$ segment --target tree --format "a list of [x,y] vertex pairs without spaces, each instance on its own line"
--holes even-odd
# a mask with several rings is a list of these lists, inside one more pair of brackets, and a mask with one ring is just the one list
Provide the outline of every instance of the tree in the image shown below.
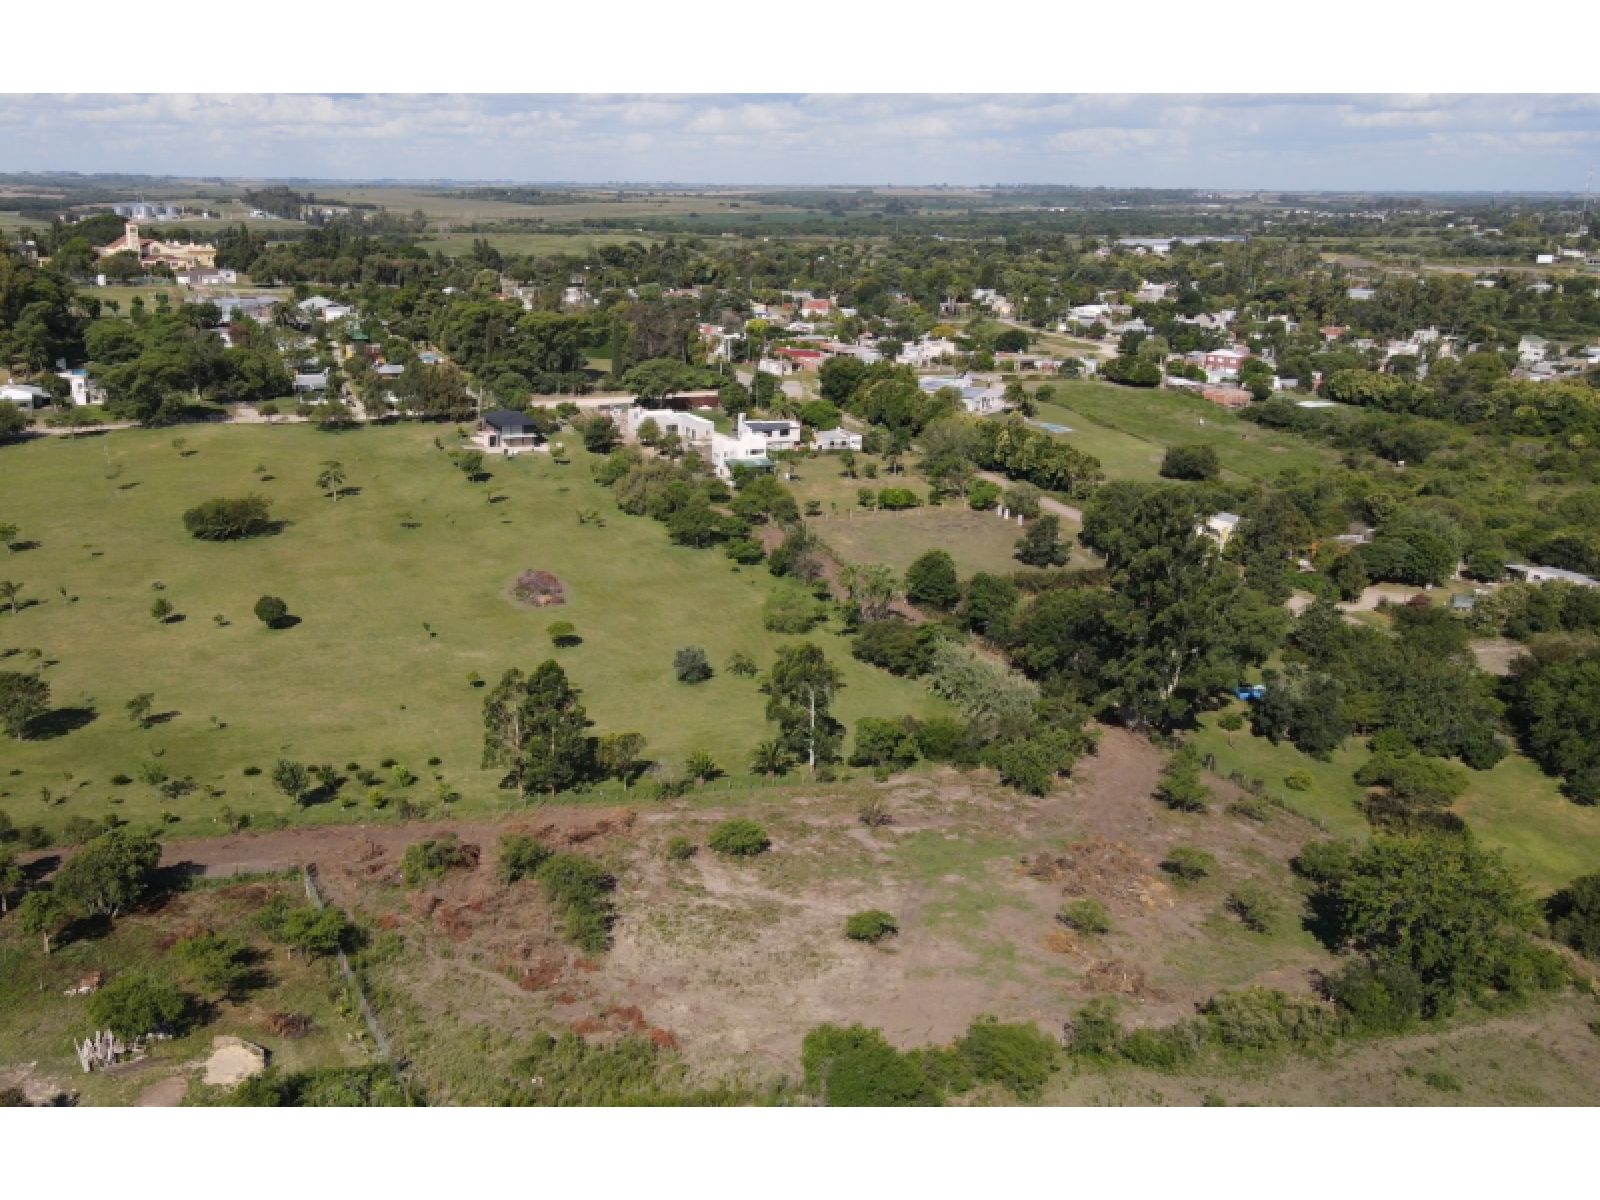
[[768,777],[784,773],[787,769],[790,760],[782,744],[776,740],[769,740],[758,744],[751,754],[750,769],[755,773]]
[[9,900],[12,893],[22,886],[25,879],[24,872],[16,861],[14,852],[4,846],[0,846],[0,916],[9,911]]
[[508,670],[485,701],[484,767],[505,767],[521,798],[538,789],[553,793],[571,787],[586,775],[593,759],[586,732],[589,722],[577,690],[571,686],[563,669],[553,660],[546,660],[529,676],[516,669]]
[[270,503],[265,498],[252,496],[238,499],[215,499],[209,500],[186,511],[183,517],[185,527],[196,539],[216,541],[243,539],[271,532],[273,525],[269,515]]
[[137,726],[142,729],[149,727],[149,720],[154,704],[154,698],[153,693],[140,693],[126,702],[125,708],[131,721]]
[[813,643],[802,643],[782,650],[768,674],[765,689],[768,695],[767,718],[779,726],[779,742],[786,751],[804,758],[813,774],[819,762],[834,757],[844,729],[831,715],[831,704],[843,682],[838,669],[828,662],[821,648]]
[[19,531],[19,526],[13,522],[0,522],[0,546],[10,550],[12,544],[16,541]]
[[968,581],[960,611],[960,617],[967,628],[1002,642],[1010,633],[1013,618],[1020,602],[1020,593],[1015,583],[1005,576],[978,572]]
[[906,596],[914,603],[942,610],[951,610],[961,598],[961,589],[954,560],[946,550],[928,550],[912,563],[906,573]]
[[1221,466],[1215,449],[1209,445],[1189,446],[1174,445],[1168,448],[1160,468],[1160,473],[1163,477],[1178,480],[1203,481],[1216,479],[1220,474]]
[[1485,990],[1511,990],[1537,961],[1525,934],[1535,925],[1535,910],[1522,884],[1498,852],[1482,849],[1471,838],[1454,835],[1396,837],[1381,835],[1350,855],[1347,864],[1322,883],[1317,898],[1318,909],[1328,918],[1328,935],[1332,941],[1370,954],[1378,965],[1404,967],[1421,982],[1429,1015],[1448,1013],[1457,997],[1471,997]]
[[6,604],[14,614],[20,611],[19,597],[24,585],[19,582],[7,579],[0,581],[0,603]]
[[311,789],[311,776],[307,766],[294,760],[279,759],[275,764],[271,774],[272,783],[280,792],[297,805],[303,804]]
[[647,765],[644,758],[646,743],[644,736],[636,732],[619,733],[599,737],[596,747],[596,765],[607,777],[620,779],[627,788],[634,781]]
[[317,487],[336,502],[342,494],[347,477],[344,467],[338,460],[328,460],[323,463],[322,469],[316,480]]
[[1050,514],[1039,517],[1031,523],[1017,543],[1014,556],[1020,561],[1030,566],[1043,567],[1062,566],[1068,561],[1069,551],[1060,538],[1060,517]]
[[37,674],[7,671],[0,671],[0,727],[11,737],[20,739],[24,736],[29,724],[49,710],[50,690],[48,683]]
[[285,601],[278,597],[263,594],[256,602],[253,610],[258,619],[269,629],[279,628],[285,621],[288,615],[288,607]]
[[250,977],[250,950],[240,939],[210,931],[178,940],[171,949],[190,979],[204,994],[225,998],[236,993]]
[[450,457],[451,461],[469,481],[477,481],[482,473],[484,457],[481,451],[471,450],[457,450],[451,452]]
[[49,889],[31,891],[23,900],[18,909],[18,917],[22,930],[28,934],[42,937],[43,952],[48,956],[52,950],[51,939],[56,936],[70,918],[70,912],[59,896]]
[[69,907],[86,915],[114,917],[144,898],[153,883],[153,875],[161,856],[160,844],[153,835],[135,833],[119,828],[110,830],[91,840],[61,867],[56,876],[52,891]]
[[582,640],[578,633],[574,624],[569,621],[556,621],[547,626],[547,634],[553,645],[559,648],[566,648],[580,644]]
[[676,651],[673,660],[673,669],[675,677],[679,682],[692,684],[702,682],[712,677],[713,671],[705,651],[699,647],[685,647]]
[[888,617],[899,589],[893,570],[880,564],[852,564],[845,565],[840,574],[840,581],[861,621],[878,621]]
[[309,957],[332,955],[345,945],[352,929],[343,913],[330,905],[320,908],[296,908],[285,914],[278,928],[278,935],[292,948]]
[[172,983],[147,972],[131,972],[117,977],[89,996],[87,1008],[96,1028],[105,1028],[124,1038],[142,1037],[154,1033],[178,1033],[185,1027],[189,1010],[189,999]]
[[160,623],[166,623],[174,617],[175,609],[171,601],[164,597],[159,597],[151,604],[151,616]]
[[1200,756],[1192,745],[1186,745],[1173,755],[1164,769],[1155,794],[1159,800],[1173,810],[1192,812],[1205,812],[1214,793],[1202,780]]

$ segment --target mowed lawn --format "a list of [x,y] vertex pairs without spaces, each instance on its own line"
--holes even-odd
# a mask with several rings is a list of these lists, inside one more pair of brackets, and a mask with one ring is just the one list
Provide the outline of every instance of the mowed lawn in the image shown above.
[[1156,479],[1163,454],[1170,445],[1213,445],[1225,470],[1237,477],[1270,478],[1287,468],[1314,470],[1334,463],[1336,454],[1286,432],[1267,430],[1201,398],[1167,390],[1130,388],[1093,381],[1061,381],[1056,383],[1053,402],[1039,405],[1038,420],[1069,426],[1074,432],[1062,436],[1101,459],[1109,478]]
[[[942,505],[894,512],[848,511],[840,516],[814,520],[810,526],[844,562],[884,564],[901,573],[928,550],[941,549],[950,553],[962,578],[978,572],[1008,574],[1028,568],[1014,558],[1014,547],[1024,531],[1013,522],[1002,520],[994,511],[980,512],[954,501]],[[1075,542],[1076,527],[1063,523],[1063,536],[1073,551],[1072,565],[1087,565],[1088,553]]]
[[[738,569],[720,553],[673,546],[660,523],[619,514],[580,450],[566,468],[541,455],[489,462],[493,480],[471,484],[433,443],[455,441],[450,426],[406,426],[329,434],[303,426],[214,426],[36,441],[0,449],[5,516],[39,547],[9,554],[0,575],[23,583],[23,611],[0,617],[1,670],[43,670],[58,709],[82,710],[57,737],[3,743],[0,805],[14,820],[56,827],[73,815],[150,817],[167,808],[181,820],[175,834],[215,832],[218,811],[290,813],[267,779],[276,758],[374,768],[391,757],[423,778],[407,795],[432,800],[437,771],[465,809],[505,804],[494,773],[480,769],[482,692],[468,681],[558,657],[582,692],[596,732],[641,731],[654,758],[675,764],[702,748],[732,774],[744,774],[751,747],[772,734],[756,682],[720,670],[735,650],[768,665],[787,638],[764,630],[760,610],[775,580],[761,567]],[[820,629],[812,635],[847,680],[835,713],[850,726],[861,716],[941,711],[921,687],[853,661],[844,637]],[[287,527],[274,536],[223,545],[196,541],[183,529],[182,512],[206,498],[267,495]],[[555,572],[569,588],[569,603],[540,611],[514,604],[505,589],[529,567]],[[698,687],[678,684],[670,671],[675,648],[704,646],[719,674]],[[140,764],[157,759],[171,777],[192,776],[201,789],[172,801],[140,781]],[[313,483],[324,459],[340,459],[356,494],[329,501]],[[269,631],[251,613],[258,596],[282,596],[299,624]],[[140,692],[153,692],[155,714],[172,714],[148,730],[136,729],[123,706]],[[545,628],[556,619],[574,622],[584,643],[553,652]],[[365,804],[348,812],[331,803],[307,810],[307,819],[350,820],[372,815]],[[157,597],[169,599],[183,619],[161,625],[149,611]],[[606,524],[579,524],[579,509],[599,511]]]
[[[1469,788],[1454,809],[1485,844],[1501,849],[1538,889],[1550,891],[1600,866],[1600,808],[1576,805],[1561,794],[1557,783],[1521,754],[1511,754],[1487,772],[1469,772]],[[1322,821],[1332,836],[1365,837],[1369,827],[1356,805],[1365,790],[1355,783],[1353,773],[1369,756],[1362,743],[1352,739],[1326,763],[1315,760],[1286,743],[1275,745],[1250,733],[1248,727],[1230,734],[1216,727],[1216,713],[1204,715],[1194,741],[1203,752],[1215,755],[1218,772],[1225,775],[1236,769],[1265,782],[1269,790],[1287,799],[1293,807]],[[1309,771],[1314,781],[1309,791],[1295,792],[1284,787],[1285,777],[1295,769]]]

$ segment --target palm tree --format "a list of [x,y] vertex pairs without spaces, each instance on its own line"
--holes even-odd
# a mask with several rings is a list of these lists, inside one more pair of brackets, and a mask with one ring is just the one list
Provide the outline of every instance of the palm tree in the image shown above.
[[18,596],[23,587],[21,583],[9,580],[0,580],[0,603],[5,603],[9,605],[13,613],[19,612]]
[[318,487],[336,501],[340,496],[344,484],[347,478],[342,463],[336,460],[328,460],[323,465],[323,469],[316,481]]
[[785,770],[788,764],[787,756],[779,743],[773,739],[759,744],[752,753],[750,764],[752,770],[767,777],[780,774]]

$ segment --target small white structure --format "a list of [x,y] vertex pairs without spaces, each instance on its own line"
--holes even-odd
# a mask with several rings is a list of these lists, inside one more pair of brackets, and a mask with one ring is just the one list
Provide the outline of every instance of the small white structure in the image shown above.
[[333,322],[354,315],[354,308],[319,295],[300,302],[297,306],[302,313],[325,322]]
[[22,384],[7,384],[0,387],[0,401],[8,401],[23,410],[36,412],[49,407],[52,402],[50,392],[34,385]]
[[820,451],[860,451],[863,444],[862,435],[840,427],[830,430],[818,431],[814,434],[813,447]]
[[327,390],[329,379],[328,371],[324,370],[316,373],[297,373],[293,379],[293,387],[296,392],[315,392]]
[[75,406],[84,406],[104,402],[103,390],[88,374],[86,368],[75,368],[56,372],[58,377],[67,381],[71,390],[70,394],[72,402]]
[[1524,564],[1507,564],[1506,571],[1513,578],[1532,583],[1560,582],[1589,587],[1600,586],[1600,581],[1581,573],[1565,569]]
[[1227,512],[1219,512],[1206,519],[1203,525],[1197,528],[1196,532],[1213,540],[1221,547],[1225,547],[1232,538],[1241,519],[1239,515]]

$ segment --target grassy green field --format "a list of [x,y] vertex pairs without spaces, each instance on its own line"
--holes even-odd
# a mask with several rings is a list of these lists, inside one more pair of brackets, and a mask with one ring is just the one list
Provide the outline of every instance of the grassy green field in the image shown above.
[[[1577,806],[1561,794],[1556,783],[1522,755],[1512,754],[1488,772],[1470,772],[1469,789],[1454,808],[1485,843],[1500,849],[1538,887],[1550,891],[1591,870],[1600,862],[1600,808]],[[1203,752],[1214,755],[1220,775],[1237,770],[1264,781],[1271,791],[1286,798],[1296,809],[1321,821],[1333,836],[1364,837],[1369,827],[1356,805],[1364,790],[1354,782],[1353,774],[1369,753],[1354,741],[1321,763],[1284,742],[1275,746],[1245,729],[1229,734],[1216,726],[1216,713],[1204,715],[1194,741]],[[1293,792],[1284,787],[1284,778],[1295,769],[1310,772],[1314,781],[1309,791]]]
[[579,233],[533,232],[515,230],[478,233],[455,233],[430,236],[421,240],[424,248],[451,256],[470,254],[474,241],[484,240],[501,253],[532,256],[563,254],[581,255],[589,253],[601,246],[636,241],[646,245],[651,244],[657,239],[650,235],[630,233]]
[[1336,461],[1334,453],[1287,433],[1265,429],[1200,398],[1160,389],[1136,389],[1092,381],[1063,381],[1055,384],[1055,400],[1039,406],[1038,419],[1073,428],[1065,439],[1102,458],[1109,478],[1155,479],[1164,450],[1173,444],[1214,446],[1226,472],[1238,477],[1269,478],[1288,468],[1313,470]]
[[[173,835],[216,833],[219,811],[296,814],[251,765],[269,772],[277,757],[372,767],[391,757],[425,779],[433,768],[467,811],[508,804],[493,773],[479,769],[483,693],[468,676],[492,680],[514,665],[528,670],[552,654],[546,625],[570,619],[585,641],[557,654],[583,696],[597,732],[640,731],[656,759],[674,763],[703,748],[734,776],[743,773],[752,746],[771,735],[756,682],[719,672],[734,650],[768,664],[786,638],[763,629],[761,606],[776,582],[764,569],[738,569],[720,554],[673,546],[659,523],[618,513],[579,449],[565,468],[542,454],[490,463],[491,482],[470,484],[433,444],[448,428],[404,426],[331,435],[303,426],[216,426],[185,429],[188,456],[179,456],[170,431],[131,431],[93,438],[40,440],[0,450],[7,514],[38,547],[10,555],[0,574],[24,584],[22,611],[0,616],[0,669],[42,670],[70,733],[6,744],[0,803],[16,821],[58,827],[73,815],[149,818],[168,808],[177,819]],[[835,711],[848,725],[864,715],[939,711],[939,704],[917,685],[858,664],[835,632],[811,634],[843,672],[846,684]],[[205,498],[255,493],[269,497],[286,527],[276,535],[228,545],[195,541],[183,530],[182,512]],[[569,603],[542,611],[515,605],[504,593],[517,574],[531,567],[555,572],[569,588]],[[200,790],[171,801],[146,784],[111,784],[156,760],[174,778],[192,776]],[[697,687],[674,682],[671,655],[686,645],[704,646],[719,674]],[[330,501],[313,484],[324,459],[340,459],[357,494]],[[251,614],[258,596],[283,596],[299,625],[270,631]],[[128,698],[153,692],[159,724],[138,729],[123,710]],[[374,814],[328,804],[307,810],[308,820],[364,819]],[[149,611],[158,596],[171,601],[183,619],[161,625]],[[605,525],[577,523],[580,508],[604,513]],[[413,787],[417,800],[433,798],[432,782]]]
[[[814,521],[812,528],[845,562],[880,563],[902,572],[928,549],[943,549],[951,554],[962,577],[981,571],[1006,574],[1025,569],[1012,555],[1022,531],[1016,525],[1000,519],[994,512],[980,512],[954,502],[945,505],[895,512],[848,510],[839,516]],[[1087,552],[1073,542],[1074,566],[1087,560]],[[1064,536],[1070,538],[1074,529],[1065,529]]]

